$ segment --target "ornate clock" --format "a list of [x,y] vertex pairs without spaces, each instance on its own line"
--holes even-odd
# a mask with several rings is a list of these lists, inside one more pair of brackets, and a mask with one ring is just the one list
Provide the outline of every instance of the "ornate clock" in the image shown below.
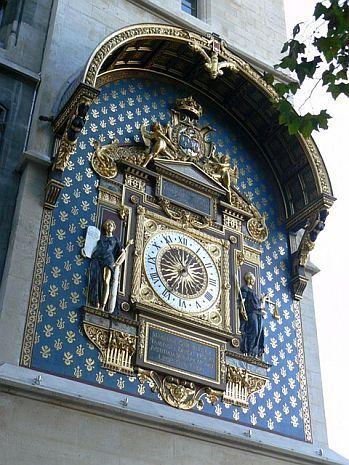
[[134,266],[132,298],[133,302],[143,304],[152,312],[168,313],[203,325],[226,330],[230,333],[229,284],[229,242],[194,228],[187,227],[185,232],[178,228],[178,222],[148,210],[143,207],[138,208],[138,222],[136,238],[137,255]]
[[110,306],[94,308],[92,301],[85,307],[84,328],[87,338],[100,349],[102,364],[106,369],[136,375],[142,380],[152,383],[166,402],[176,407],[188,409],[201,405],[201,397],[209,395],[212,404],[219,396],[227,403],[248,406],[248,396],[263,386],[267,378],[267,363],[241,352],[240,342],[243,338],[239,302],[239,291],[245,275],[253,273],[258,279],[260,263],[259,245],[268,235],[265,219],[258,211],[235,187],[238,173],[236,167],[231,167],[229,156],[218,152],[208,136],[213,128],[198,125],[202,110],[192,97],[177,100],[169,125],[164,126],[155,122],[150,128],[143,124],[141,130],[144,146],[119,146],[117,141],[103,147],[97,144],[91,166],[100,176],[97,217],[101,220],[112,219],[120,232],[120,240],[127,244],[134,238],[134,245],[119,268],[120,276],[114,272],[109,294],[109,303],[117,296],[120,300],[120,312],[112,314],[106,311]]
[[159,298],[176,310],[190,314],[200,313],[209,311],[215,304],[219,297],[221,284],[219,271],[211,255],[202,244],[191,236],[175,230],[164,230],[150,237],[144,251],[144,268],[150,285]]

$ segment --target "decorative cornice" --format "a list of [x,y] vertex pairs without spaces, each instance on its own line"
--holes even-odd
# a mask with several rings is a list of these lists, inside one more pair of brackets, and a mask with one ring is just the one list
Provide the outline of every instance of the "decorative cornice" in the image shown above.
[[64,131],[69,119],[75,111],[78,104],[80,102],[83,100],[92,101],[99,95],[100,91],[97,89],[83,83],[80,83],[64,105],[55,119],[53,123],[53,130],[55,135],[59,136],[63,135]]
[[[232,52],[225,41],[210,34],[205,35],[174,26],[162,24],[138,24],[120,30],[106,38],[94,51],[86,66],[82,81],[87,86],[95,87],[102,65],[111,54],[131,41],[145,39],[154,39],[169,40],[186,43],[195,52],[202,56],[204,61],[204,69],[208,72],[212,79],[219,77],[228,69],[231,73],[239,73],[256,86],[273,101],[278,101],[279,97],[274,88],[265,82],[262,75],[243,59]],[[332,190],[325,166],[313,140],[310,138],[306,140],[299,134],[298,139],[302,145],[317,182],[317,189],[319,194],[323,193],[332,194]]]

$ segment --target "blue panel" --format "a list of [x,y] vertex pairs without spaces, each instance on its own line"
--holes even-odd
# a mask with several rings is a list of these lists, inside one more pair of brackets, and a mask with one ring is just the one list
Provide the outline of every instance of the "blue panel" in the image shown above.
[[[32,367],[89,383],[159,401],[158,396],[147,386],[141,385],[135,378],[113,373],[101,368],[97,350],[82,333],[80,308],[86,303],[87,273],[89,262],[80,255],[87,226],[95,223],[96,213],[98,179],[91,169],[89,160],[93,151],[93,142],[96,138],[104,145],[117,136],[121,144],[132,144],[141,142],[140,127],[142,123],[158,121],[167,123],[176,98],[189,96],[188,90],[178,85],[139,79],[132,79],[109,84],[102,89],[99,99],[92,106],[87,123],[79,139],[77,152],[72,158],[65,173],[65,188],[53,215],[39,316],[32,359]],[[302,407],[296,331],[300,324],[295,318],[289,283],[290,274],[289,248],[284,228],[278,224],[276,207],[278,192],[257,148],[249,143],[244,134],[222,111],[200,95],[192,95],[203,105],[204,115],[201,120],[202,125],[208,124],[217,130],[211,136],[219,152],[229,154],[238,167],[240,175],[238,187],[256,206],[262,213],[266,212],[270,238],[263,244],[261,278],[261,291],[270,294],[277,305],[282,319],[276,322],[269,314],[265,324],[266,348],[265,361],[271,364],[270,379],[264,391],[250,397],[250,409],[228,406],[222,402],[215,405],[206,402],[201,413],[304,440],[304,426],[302,418]]]

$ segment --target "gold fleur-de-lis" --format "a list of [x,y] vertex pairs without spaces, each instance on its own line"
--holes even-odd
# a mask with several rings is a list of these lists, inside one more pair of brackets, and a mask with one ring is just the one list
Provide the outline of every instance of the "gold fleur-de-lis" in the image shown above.
[[73,354],[72,354],[69,352],[64,352],[63,360],[65,364],[65,365],[70,366],[73,362]]
[[49,287],[49,293],[51,297],[56,297],[58,294],[58,287],[56,285],[52,284]]
[[80,344],[81,345],[77,346],[76,350],[76,354],[80,357],[84,355],[84,347]]
[[47,345],[45,345],[41,347],[41,351],[40,351],[42,358],[48,359],[51,355],[51,350],[49,346]]
[[74,376],[79,379],[80,378],[82,377],[82,369],[78,366],[74,368]]
[[53,331],[54,329],[52,325],[48,324],[47,323],[44,327],[44,333],[46,337],[51,337],[53,333]]
[[55,340],[54,343],[54,347],[57,351],[62,349],[63,345],[63,344],[60,338],[59,338]]
[[104,376],[101,372],[100,370],[96,376],[96,381],[98,384],[102,384],[104,380]]
[[65,325],[65,323],[62,317],[58,320],[57,321],[57,325],[58,329],[64,329]]
[[71,330],[67,331],[66,336],[66,340],[67,338],[68,343],[73,343],[75,340],[75,332]]
[[87,371],[91,372],[94,368],[95,362],[92,358],[88,358],[85,360],[85,364]]
[[73,311],[69,311],[68,316],[70,323],[74,323],[76,322],[78,317],[77,312]]

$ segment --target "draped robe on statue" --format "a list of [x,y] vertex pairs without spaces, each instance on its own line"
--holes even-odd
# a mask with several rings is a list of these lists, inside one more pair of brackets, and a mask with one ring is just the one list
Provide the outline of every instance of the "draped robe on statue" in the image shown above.
[[89,301],[92,306],[96,307],[102,302],[103,292],[103,268],[108,267],[111,271],[112,275],[111,282],[113,281],[115,270],[114,264],[116,260],[122,253],[122,246],[118,239],[114,236],[110,237],[102,235],[98,241],[95,249],[91,257],[90,274],[89,297]]
[[251,288],[246,285],[241,288],[241,297],[244,301],[244,305],[247,315],[247,321],[241,318],[241,323],[240,328],[242,335],[240,346],[241,353],[242,352],[252,356],[261,356],[264,352],[264,337],[263,318],[260,298],[257,295]]

